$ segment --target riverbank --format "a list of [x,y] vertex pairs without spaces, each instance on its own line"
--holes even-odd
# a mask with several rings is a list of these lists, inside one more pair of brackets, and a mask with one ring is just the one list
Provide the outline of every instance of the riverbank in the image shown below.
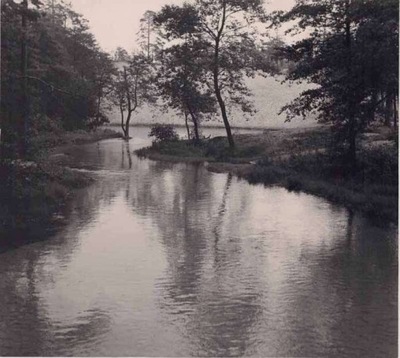
[[204,140],[199,146],[183,140],[179,141],[155,143],[150,147],[135,151],[138,155],[151,159],[178,162],[204,162],[208,170],[215,172],[229,172],[252,183],[260,183],[266,185],[278,185],[293,191],[300,191],[322,197],[351,209],[359,211],[376,220],[398,222],[397,146],[393,139],[396,134],[386,128],[376,128],[363,136],[360,145],[358,170],[355,176],[336,148],[333,150],[333,135],[328,127],[301,129],[268,129],[261,133],[247,134],[239,134],[235,136],[236,148],[232,153],[227,146],[225,138],[220,137]]
[[15,248],[27,243],[44,239],[51,232],[64,224],[68,215],[68,204],[78,189],[90,185],[95,180],[89,174],[71,169],[52,155],[60,146],[64,146],[90,143],[105,139],[122,137],[121,135],[109,129],[101,129],[93,132],[79,131],[67,132],[57,135],[46,133],[34,139],[42,142],[43,148],[29,161],[19,161],[3,160],[0,164],[0,180],[2,184],[0,188],[0,252]]

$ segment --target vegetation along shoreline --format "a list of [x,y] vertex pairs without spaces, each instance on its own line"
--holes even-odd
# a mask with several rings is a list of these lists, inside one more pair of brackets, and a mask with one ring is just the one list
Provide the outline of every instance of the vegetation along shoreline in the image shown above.
[[95,131],[78,130],[70,132],[60,131],[56,133],[47,132],[35,138],[35,141],[40,142],[42,150],[37,152],[27,160],[3,160],[0,164],[0,180],[2,184],[0,188],[0,252],[21,246],[27,243],[44,239],[53,231],[65,223],[69,210],[69,203],[79,189],[92,184],[95,179],[92,175],[80,171],[76,171],[59,155],[55,154],[64,147],[87,144],[113,138],[120,138],[121,134],[109,129],[99,129]]
[[240,134],[235,135],[236,147],[232,152],[224,137],[208,138],[198,142],[174,138],[170,139],[156,139],[150,147],[139,149],[134,152],[139,156],[154,160],[177,162],[204,163],[208,170],[214,172],[229,172],[254,184],[279,185],[291,191],[298,191],[318,196],[356,211],[361,212],[379,223],[398,222],[397,155],[397,142],[392,140],[395,133],[383,127],[376,127],[362,137],[360,142],[359,159],[359,175],[355,178],[349,166],[341,160],[340,150],[334,144],[335,137],[328,126],[314,128],[292,129],[265,129],[262,133]]

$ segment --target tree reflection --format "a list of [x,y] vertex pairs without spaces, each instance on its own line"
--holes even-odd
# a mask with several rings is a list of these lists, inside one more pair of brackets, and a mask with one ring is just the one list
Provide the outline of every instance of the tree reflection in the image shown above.
[[[371,226],[361,217],[348,212],[346,221],[342,228],[337,227],[331,245],[325,245],[303,248],[302,255],[302,271],[308,273],[302,278],[304,293],[294,295],[284,314],[286,325],[292,328],[289,332],[282,327],[279,331],[280,339],[288,343],[287,350],[275,353],[292,356],[302,355],[311,356],[395,356],[397,351],[397,258],[393,249],[393,240],[381,229]],[[287,277],[288,284],[296,287],[300,274]],[[303,331],[303,341],[298,341],[298,331]],[[314,341],[320,342],[319,347],[308,344]],[[296,345],[288,344],[297,341]]]
[[[185,328],[182,333],[193,346],[194,354],[243,355],[249,347],[249,334],[259,315],[260,306],[258,302],[261,282],[250,272],[258,272],[242,265],[243,261],[252,262],[258,265],[257,252],[243,247],[244,243],[240,235],[241,229],[241,218],[250,207],[250,198],[245,185],[238,185],[235,180],[235,191],[233,197],[230,190],[233,182],[232,175],[213,175],[200,165],[151,163],[147,171],[137,171],[131,174],[131,181],[129,185],[129,202],[135,212],[145,216],[150,216],[158,227],[165,250],[168,264],[167,276],[159,282],[160,306],[164,312],[175,319],[179,328]],[[229,198],[235,203],[231,209],[227,204]]]

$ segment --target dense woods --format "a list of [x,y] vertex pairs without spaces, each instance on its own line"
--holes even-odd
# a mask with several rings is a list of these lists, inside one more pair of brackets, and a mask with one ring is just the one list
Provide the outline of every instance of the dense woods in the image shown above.
[[114,67],[109,55],[100,49],[93,35],[89,32],[87,22],[81,15],[73,11],[71,7],[62,2],[25,0],[17,3],[11,0],[2,0],[1,5],[2,22],[1,27],[1,62],[2,94],[1,107],[2,155],[23,157],[30,154],[35,136],[39,132],[52,130],[57,127],[69,130],[98,126],[106,121],[102,108],[102,102],[110,89]]

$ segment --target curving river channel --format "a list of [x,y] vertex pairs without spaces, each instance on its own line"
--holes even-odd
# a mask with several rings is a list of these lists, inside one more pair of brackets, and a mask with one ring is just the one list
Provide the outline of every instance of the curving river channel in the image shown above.
[[0,254],[0,355],[77,356],[230,356],[321,357],[397,357],[397,227],[378,228],[362,217],[314,196],[289,192],[282,188],[251,185],[227,174],[212,174],[201,165],[158,162],[137,158],[131,151],[149,144],[146,128],[132,129],[134,138],[129,145],[120,140],[108,140],[93,144],[68,148],[67,154],[73,157],[77,167],[93,169],[97,179],[94,184],[80,191],[71,205],[65,227],[45,240]]

